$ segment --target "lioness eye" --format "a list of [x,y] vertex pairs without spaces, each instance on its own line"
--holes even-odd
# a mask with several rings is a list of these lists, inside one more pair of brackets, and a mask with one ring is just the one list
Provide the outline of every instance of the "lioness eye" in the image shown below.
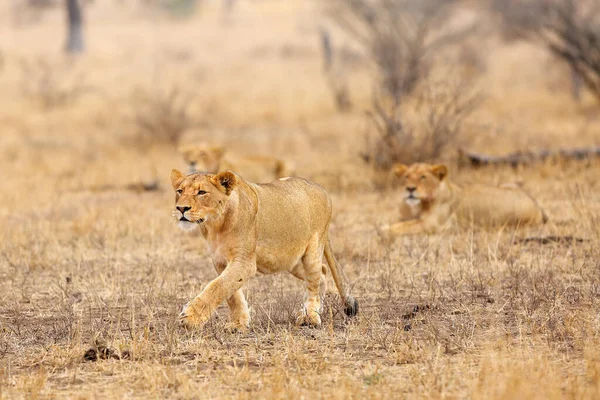
[[423,181],[426,179],[426,176],[424,175],[419,178]]
[[199,196],[202,195],[206,194],[207,192],[203,190],[200,190],[198,193]]
[[184,192],[182,191],[184,190],[180,189],[176,191],[178,194],[182,194]]

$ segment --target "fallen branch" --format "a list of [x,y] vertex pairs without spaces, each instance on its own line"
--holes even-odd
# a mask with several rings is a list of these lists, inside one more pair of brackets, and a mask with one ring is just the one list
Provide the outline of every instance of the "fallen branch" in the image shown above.
[[518,239],[518,243],[537,243],[541,244],[558,243],[572,244],[573,243],[582,243],[588,241],[588,239],[580,238],[569,235],[563,236],[549,235],[551,236],[535,237],[527,237]]
[[143,182],[144,181],[130,183],[125,185],[115,185],[111,184],[91,186],[79,189],[73,190],[78,192],[81,191],[104,192],[109,191],[123,191],[123,190],[136,192],[137,193],[157,191],[161,189],[158,180],[154,180]]
[[514,168],[520,165],[526,165],[551,159],[574,160],[588,160],[596,157],[600,157],[600,147],[593,147],[589,148],[562,149],[558,150],[543,150],[535,152],[527,152],[519,151],[500,156],[495,156],[471,152],[459,148],[459,165],[462,166],[478,167],[494,165],[508,165]]

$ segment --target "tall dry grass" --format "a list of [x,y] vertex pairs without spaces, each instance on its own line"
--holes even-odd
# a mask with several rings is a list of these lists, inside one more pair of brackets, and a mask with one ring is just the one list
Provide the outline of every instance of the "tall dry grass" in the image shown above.
[[[60,14],[49,11],[42,23],[26,28],[0,22],[0,48],[6,60],[0,75],[0,169],[3,173],[0,195],[0,398],[196,398],[200,397],[345,398],[598,398],[600,390],[598,301],[600,297],[598,165],[594,163],[543,164],[531,169],[451,170],[450,178],[460,183],[521,181],[552,217],[547,225],[516,230],[459,229],[440,235],[402,238],[392,241],[380,235],[377,227],[397,219],[397,193],[373,191],[373,175],[360,159],[365,120],[359,108],[370,105],[367,70],[354,71],[350,81],[356,112],[337,114],[322,77],[315,2],[239,2],[226,26],[217,10],[210,7],[188,22],[141,18],[132,7],[123,11],[117,3],[98,3],[88,10],[88,54],[76,62],[87,84],[107,92],[101,96],[83,96],[54,108],[37,107],[21,88],[19,60],[43,55],[59,64],[60,43],[53,49],[40,40],[63,31]],[[250,281],[246,291],[254,321],[248,334],[226,334],[227,310],[224,306],[202,331],[188,333],[175,323],[180,307],[216,275],[200,237],[182,234],[170,220],[173,197],[168,187],[168,172],[183,164],[173,147],[154,144],[141,149],[122,139],[136,137],[135,115],[141,108],[130,96],[139,87],[152,91],[157,85],[183,87],[195,93],[185,108],[191,120],[204,122],[183,132],[182,139],[228,142],[238,152],[273,153],[294,160],[301,175],[314,178],[333,193],[334,215],[331,234],[335,251],[362,306],[359,318],[349,321],[343,317],[333,292],[326,295],[322,329],[296,328],[292,321],[303,300],[303,286],[290,275],[260,276]],[[523,44],[507,46],[491,39],[486,76],[488,97],[460,137],[479,150],[499,153],[524,147],[586,145],[597,141],[599,127],[591,97],[576,105],[567,94],[555,96],[543,71],[552,70],[546,55]],[[156,192],[127,191],[127,184],[152,177],[157,171],[162,187]],[[579,239],[542,244],[524,237],[573,236]],[[85,361],[87,351],[96,354],[96,361]]]

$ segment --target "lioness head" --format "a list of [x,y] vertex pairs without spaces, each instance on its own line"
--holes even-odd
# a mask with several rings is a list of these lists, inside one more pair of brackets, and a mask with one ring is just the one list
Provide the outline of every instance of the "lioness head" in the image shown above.
[[236,177],[233,173],[228,171],[217,174],[201,173],[197,173],[185,176],[180,171],[173,169],[170,176],[171,182],[176,193],[176,202],[173,216],[178,222],[179,227],[184,230],[189,231],[194,230],[198,225],[218,216],[222,213],[227,203],[228,198],[236,184]]
[[219,169],[221,161],[225,152],[224,148],[220,146],[210,146],[203,144],[198,145],[189,145],[181,147],[178,151],[182,154],[185,161],[188,165],[190,174],[200,172],[204,172],[217,173]]
[[422,201],[432,201],[436,196],[439,187],[442,183],[446,176],[448,171],[446,165],[433,165],[421,163],[417,163],[409,166],[402,164],[398,164],[394,165],[393,170],[394,174],[400,178],[400,183],[404,191],[403,196],[405,202],[410,206],[415,206],[420,205]]

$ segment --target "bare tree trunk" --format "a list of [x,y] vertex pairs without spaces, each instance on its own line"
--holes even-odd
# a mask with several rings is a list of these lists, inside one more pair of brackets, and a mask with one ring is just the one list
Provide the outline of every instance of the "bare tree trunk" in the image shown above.
[[330,70],[333,62],[333,51],[329,31],[324,27],[320,29],[321,44],[323,59],[323,68],[326,72]]
[[224,12],[228,15],[232,13],[237,1],[235,0],[223,0],[223,8]]
[[581,92],[583,81],[581,77],[575,68],[571,65],[570,67],[571,77],[571,87],[572,95],[573,99],[579,102],[581,98]]
[[83,53],[85,50],[85,43],[83,33],[83,19],[81,10],[81,6],[78,0],[65,0],[66,2],[68,29],[68,35],[65,50],[69,53]]

